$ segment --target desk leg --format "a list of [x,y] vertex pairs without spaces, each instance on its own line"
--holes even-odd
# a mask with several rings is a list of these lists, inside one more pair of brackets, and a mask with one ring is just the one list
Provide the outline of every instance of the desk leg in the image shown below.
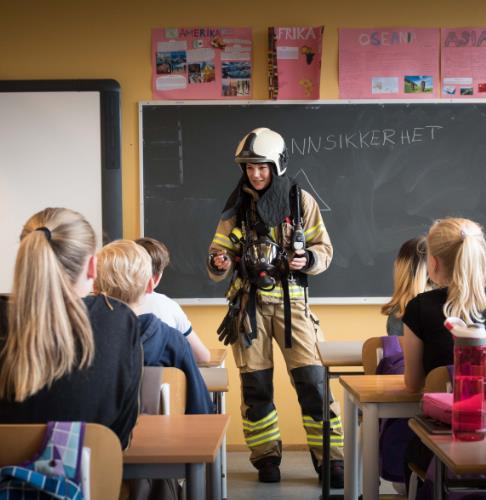
[[194,464],[186,464],[187,500],[204,500],[205,496],[205,465],[201,463],[196,463]]
[[221,489],[222,485],[221,476],[221,459],[222,449],[220,448],[213,463],[207,464],[207,472],[206,476],[207,484],[206,483],[207,491],[207,498],[213,500],[221,500]]
[[435,476],[433,496],[434,500],[443,500],[443,483],[445,471],[445,467],[443,463],[439,460],[437,456],[434,457],[435,467]]
[[358,474],[357,443],[357,426],[358,422],[357,417],[357,408],[350,398],[349,394],[345,389],[344,394],[344,429],[345,433],[344,448],[345,465],[344,472],[345,481],[344,482],[344,496],[345,500],[356,500],[358,497]]
[[379,430],[378,409],[376,404],[368,403],[362,404],[363,418],[362,424],[363,428],[363,500],[376,500],[379,495]]
[[[225,500],[228,498],[227,485],[227,454],[226,437],[225,433],[222,444],[221,459],[221,464],[222,486],[222,498]],[[225,393],[221,393],[221,408],[222,414],[226,414],[226,400]]]

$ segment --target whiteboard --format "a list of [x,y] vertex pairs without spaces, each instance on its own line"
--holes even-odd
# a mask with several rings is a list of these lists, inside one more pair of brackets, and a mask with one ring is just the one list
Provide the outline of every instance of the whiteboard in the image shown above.
[[39,92],[0,92],[0,205],[2,242],[0,252],[1,259],[0,274],[0,293],[9,293],[11,289],[15,258],[23,225],[31,215],[47,207],[67,207],[82,213],[91,224],[96,232],[98,245],[101,244],[103,231],[102,142],[100,92],[94,91],[77,92],[73,91],[55,92],[43,91]]

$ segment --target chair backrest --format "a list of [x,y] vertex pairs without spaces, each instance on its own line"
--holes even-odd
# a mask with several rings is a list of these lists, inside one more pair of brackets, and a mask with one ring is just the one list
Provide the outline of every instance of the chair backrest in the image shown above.
[[[142,413],[153,414],[163,414],[180,415],[185,413],[186,403],[187,386],[186,377],[183,371],[174,367],[144,367],[141,390],[141,409]],[[169,387],[168,391],[163,390],[165,385]]]
[[[108,428],[98,424],[86,424],[86,430],[83,447],[91,449],[90,460],[90,500],[118,500],[122,476],[122,452],[119,438]],[[42,445],[46,429],[46,424],[0,424],[0,466],[20,464],[34,458]]]
[[431,392],[452,392],[452,382],[450,377],[449,368],[446,366],[440,366],[430,371],[426,377],[425,384],[424,392],[430,393]]
[[[362,359],[364,371],[366,375],[376,374],[376,369],[383,356],[382,337],[371,337],[364,342],[362,352]],[[403,345],[404,337],[398,337],[400,345],[403,351]]]
[[[183,371],[174,367],[164,367],[162,374],[162,384],[168,384],[170,391],[170,415],[181,415],[185,414],[187,393],[187,382],[186,377]],[[162,411],[164,413],[163,408]]]

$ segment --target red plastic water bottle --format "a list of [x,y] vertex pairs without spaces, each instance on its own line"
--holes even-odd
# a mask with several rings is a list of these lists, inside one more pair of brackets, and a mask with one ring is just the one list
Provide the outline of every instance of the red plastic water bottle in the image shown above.
[[445,326],[451,331],[454,337],[454,391],[452,415],[452,430],[454,438],[463,441],[480,441],[485,437],[486,429],[486,401],[485,397],[486,355],[486,332],[483,324],[466,325],[460,318],[448,318],[445,322]]

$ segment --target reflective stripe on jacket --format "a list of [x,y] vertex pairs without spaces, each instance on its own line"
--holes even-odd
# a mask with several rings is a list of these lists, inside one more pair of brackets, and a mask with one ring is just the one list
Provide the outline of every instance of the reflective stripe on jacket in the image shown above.
[[[304,271],[307,275],[317,275],[328,268],[332,259],[333,249],[320,212],[319,206],[313,197],[305,191],[301,189],[301,210],[303,222],[303,227],[306,243],[306,249],[313,254],[314,262],[312,266]],[[229,239],[229,235],[236,225],[236,216],[226,220],[220,219],[214,236],[209,249],[210,253],[223,250],[232,258],[233,266],[224,273],[216,274],[208,265],[208,274],[211,279],[218,282],[223,280],[234,271],[234,258],[241,255],[241,246],[235,244]],[[270,231],[270,236],[290,254],[293,231],[293,226],[284,220],[281,225],[281,232],[274,226]],[[257,290],[259,298],[263,303],[274,303],[283,301],[283,293],[281,285],[278,281],[276,287],[270,291]],[[293,282],[289,282],[291,300],[304,300],[304,288]],[[226,296],[231,297],[244,284],[241,279],[231,284]],[[280,232],[282,241],[276,241]]]

